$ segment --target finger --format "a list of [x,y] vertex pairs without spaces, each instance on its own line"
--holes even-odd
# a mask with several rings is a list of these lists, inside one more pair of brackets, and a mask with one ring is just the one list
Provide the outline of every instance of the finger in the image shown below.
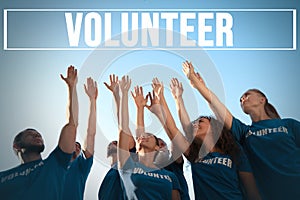
[[109,89],[110,89],[109,85],[105,82],[104,81],[104,85]]
[[139,87],[140,94],[143,96],[143,88],[141,87]]
[[176,81],[176,86],[179,86],[179,81],[176,77],[175,83]]
[[138,93],[138,91],[136,90],[138,90],[136,85],[134,88],[135,95],[139,94]]
[[175,85],[174,84],[175,81],[173,77],[171,80],[171,85]]
[[91,77],[88,77],[87,80],[88,85],[92,84],[91,83]]
[[181,81],[180,84],[180,88],[183,89],[183,86]]
[[133,92],[131,90],[131,94],[134,99],[135,99],[135,96]]
[[149,105],[147,105],[147,104],[150,99],[150,105],[151,103],[151,94],[149,91],[148,94],[147,94],[145,99],[146,101],[146,105],[145,105],[148,109]]
[[152,99],[156,99],[155,91],[153,90],[152,96],[153,94]]
[[[153,95],[152,97],[151,92],[148,92],[148,93],[150,100],[151,105],[153,100]],[[153,92],[154,94],[154,91]]]
[[151,85],[153,89],[155,89],[155,85],[152,83]]
[[60,75],[61,79],[65,81],[66,79],[61,73]]
[[86,85],[84,83],[84,88],[87,95],[88,93],[88,91]]

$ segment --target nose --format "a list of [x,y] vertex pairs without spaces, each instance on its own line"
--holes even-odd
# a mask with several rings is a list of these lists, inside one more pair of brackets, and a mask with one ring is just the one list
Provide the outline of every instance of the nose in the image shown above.
[[245,101],[246,97],[244,96],[240,98],[240,102],[243,103]]
[[36,133],[34,133],[33,136],[34,138],[41,137],[40,134]]

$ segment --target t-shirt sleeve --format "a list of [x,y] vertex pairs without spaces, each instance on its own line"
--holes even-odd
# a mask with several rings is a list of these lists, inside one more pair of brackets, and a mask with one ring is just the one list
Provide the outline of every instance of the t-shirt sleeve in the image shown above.
[[68,169],[69,167],[72,154],[69,154],[62,151],[58,145],[49,156],[49,157],[54,156],[59,164],[60,165],[65,169]]
[[234,117],[233,117],[231,129],[231,131],[233,135],[236,139],[238,142],[242,142],[241,141],[245,136],[246,135],[248,130],[249,130],[249,127],[243,123],[239,120]]
[[180,184],[177,177],[176,176],[173,172],[169,172],[170,174],[170,176],[172,180],[172,190],[179,190],[177,191],[181,192],[181,189]]
[[90,172],[93,162],[93,156],[92,156],[88,158],[87,159],[83,153],[81,153],[79,157],[78,156],[80,167],[80,168],[83,174],[87,177]]
[[293,134],[295,138],[295,142],[298,147],[300,147],[300,122],[296,120],[292,119],[289,122],[289,126],[291,126]]
[[135,163],[131,156],[129,156],[122,168],[121,170],[130,170],[134,168],[135,167]]

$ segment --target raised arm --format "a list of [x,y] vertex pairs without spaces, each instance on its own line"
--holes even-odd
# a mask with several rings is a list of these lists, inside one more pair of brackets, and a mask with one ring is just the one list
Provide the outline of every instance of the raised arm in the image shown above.
[[[167,133],[169,130],[166,125],[165,120],[165,118],[163,114],[162,108],[159,101],[158,97],[155,94],[154,89],[152,93],[149,92],[147,96],[150,100],[150,105],[148,106],[149,105],[145,106],[154,114],[155,114],[161,123],[167,135],[171,134],[172,133]],[[181,163],[183,162],[182,153],[176,145],[171,141],[171,154],[174,159],[177,159],[175,160],[177,163]]]
[[144,120],[144,107],[145,107],[147,102],[147,98],[144,98],[143,92],[143,88],[138,86],[137,85],[134,89],[134,92],[131,92],[133,98],[135,102],[137,108],[137,112],[136,137],[142,136],[140,135],[144,133],[145,133]]
[[68,87],[69,96],[68,115],[68,121],[66,125],[62,128],[58,144],[62,151],[66,153],[72,153],[74,150],[74,146],[76,139],[76,132],[78,124],[78,100],[76,88],[77,82],[77,69],[74,68],[74,66],[69,66],[67,72],[67,77],[65,77],[61,74],[60,73],[61,78],[65,81]]
[[131,81],[128,76],[123,76],[121,80],[119,82],[119,87],[121,92],[120,111],[120,122],[119,127],[120,129],[118,147],[118,153],[119,167],[121,167],[122,168],[128,158],[129,158],[130,154],[129,149],[130,151],[130,141],[132,138],[132,134],[129,127],[129,123],[128,102],[128,93],[131,83]]
[[89,98],[90,102],[90,111],[89,115],[87,132],[84,144],[83,151],[85,155],[86,158],[90,158],[94,153],[94,147],[96,131],[96,102],[98,95],[97,83],[91,78],[89,78],[91,77],[87,78],[87,85],[84,85],[84,87],[85,91]]
[[[117,115],[118,125],[120,122],[120,97],[119,90],[120,92],[119,85],[118,76],[114,75],[116,74],[112,74],[109,76],[110,80],[110,84],[104,82],[105,86],[113,93],[113,95],[116,105]],[[129,143],[130,145],[130,149],[133,149],[135,146],[135,141],[133,137],[132,137]]]
[[163,111],[164,122],[163,126],[166,126],[167,131],[166,132],[170,140],[179,148],[181,152],[183,152],[186,157],[188,157],[189,153],[189,143],[177,127],[169,109],[169,108],[164,97],[163,90],[163,84],[156,77],[155,79],[154,77],[152,86],[155,93],[155,94],[159,100],[161,107],[162,113]]
[[181,124],[183,128],[184,133],[190,143],[193,139],[192,129],[192,125],[190,119],[190,118],[186,110],[182,96],[183,92],[183,87],[181,82],[179,82],[177,78],[173,78],[172,77],[170,86],[173,97],[175,101],[178,114]]
[[230,112],[226,107],[212,91],[208,88],[206,86],[203,79],[202,78],[199,73],[195,73],[194,68],[191,62],[186,61],[182,64],[183,68],[183,71],[187,77],[190,81],[192,86],[198,90],[199,92],[204,98],[208,103],[214,113],[215,113],[216,117],[223,121],[226,128],[231,129],[233,116]]
[[116,105],[117,113],[118,124],[119,122],[119,116],[120,106],[120,102],[119,87],[118,76],[114,75],[116,74],[112,74],[109,76],[110,80],[110,86],[108,83],[104,82],[104,84],[113,94]]

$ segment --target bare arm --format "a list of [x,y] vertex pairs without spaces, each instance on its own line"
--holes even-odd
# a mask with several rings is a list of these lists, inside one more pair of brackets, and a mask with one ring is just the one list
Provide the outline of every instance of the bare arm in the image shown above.
[[74,146],[76,139],[76,131],[78,124],[78,100],[76,88],[77,80],[77,69],[74,68],[74,66],[69,66],[67,72],[67,77],[64,77],[61,73],[61,78],[65,81],[68,87],[69,95],[68,115],[69,113],[67,124],[62,128],[58,144],[62,151],[66,153],[72,153],[74,150]]
[[145,133],[144,120],[144,107],[145,107],[147,102],[147,98],[144,98],[143,93],[143,88],[138,86],[137,85],[134,89],[134,94],[132,91],[131,93],[136,105],[137,109],[137,114],[136,137],[138,137],[142,134]]
[[[150,91],[147,96],[148,97],[150,98],[150,106],[145,106],[154,114],[155,114],[163,126],[164,129],[167,134],[168,135],[172,134],[171,133],[167,133],[169,130],[166,125],[165,120],[165,118],[163,114],[162,108],[159,101],[158,97],[155,94],[154,89],[151,95]],[[171,151],[172,157],[176,159],[175,162],[180,163],[182,163],[183,162],[182,153],[176,145],[171,141]]]
[[110,80],[110,86],[108,83],[104,82],[104,84],[113,94],[114,99],[116,104],[117,112],[117,116],[118,122],[119,124],[119,119],[120,103],[119,86],[118,80],[118,76],[114,75],[116,74],[112,74],[109,76]]
[[255,179],[252,173],[248,172],[239,172],[240,179],[244,187],[247,197],[247,199],[252,200],[252,199],[259,200],[261,199],[258,189],[256,185]]
[[180,194],[178,190],[172,190],[172,200],[181,200]]
[[190,121],[190,118],[186,110],[182,96],[183,92],[183,88],[182,83],[177,80],[179,79],[173,78],[172,78],[170,86],[172,94],[174,98],[180,121],[183,128],[184,133],[190,143],[193,139],[192,130],[192,125]]
[[120,129],[118,147],[118,153],[119,167],[121,167],[122,168],[129,157],[130,155],[129,148],[130,150],[130,140],[132,139],[132,135],[130,130],[129,127],[129,123],[128,102],[128,91],[130,87],[131,83],[131,81],[128,76],[123,76],[119,83],[119,87],[121,91],[122,95],[121,94],[120,109],[120,122],[119,127]]
[[[110,86],[108,83],[104,82],[105,86],[113,93],[113,95],[116,105],[117,115],[118,125],[120,122],[120,97],[119,90],[120,92],[119,85],[118,76],[114,75],[116,74],[112,74],[109,76],[110,80]],[[133,137],[132,138],[129,143],[130,145],[130,149],[134,148],[135,146],[135,141]]]
[[83,151],[85,155],[86,158],[90,158],[94,153],[94,147],[96,131],[96,102],[98,94],[97,83],[91,78],[87,78],[87,85],[84,85],[84,87],[85,91],[89,98],[90,102],[90,110],[88,124],[87,134],[85,139]]
[[231,129],[233,116],[227,108],[211,90],[207,88],[203,80],[200,75],[195,73],[193,65],[187,61],[182,64],[183,68],[183,71],[187,77],[190,81],[192,86],[198,90],[199,92],[209,104],[212,110],[219,119],[223,121],[226,128]]
[[152,85],[154,92],[155,90],[155,95],[158,97],[162,110],[165,121],[165,125],[167,129],[166,133],[171,141],[179,148],[181,152],[183,152],[185,156],[188,156],[189,152],[189,143],[177,127],[166,102],[163,93],[163,84],[156,78],[155,78]]

